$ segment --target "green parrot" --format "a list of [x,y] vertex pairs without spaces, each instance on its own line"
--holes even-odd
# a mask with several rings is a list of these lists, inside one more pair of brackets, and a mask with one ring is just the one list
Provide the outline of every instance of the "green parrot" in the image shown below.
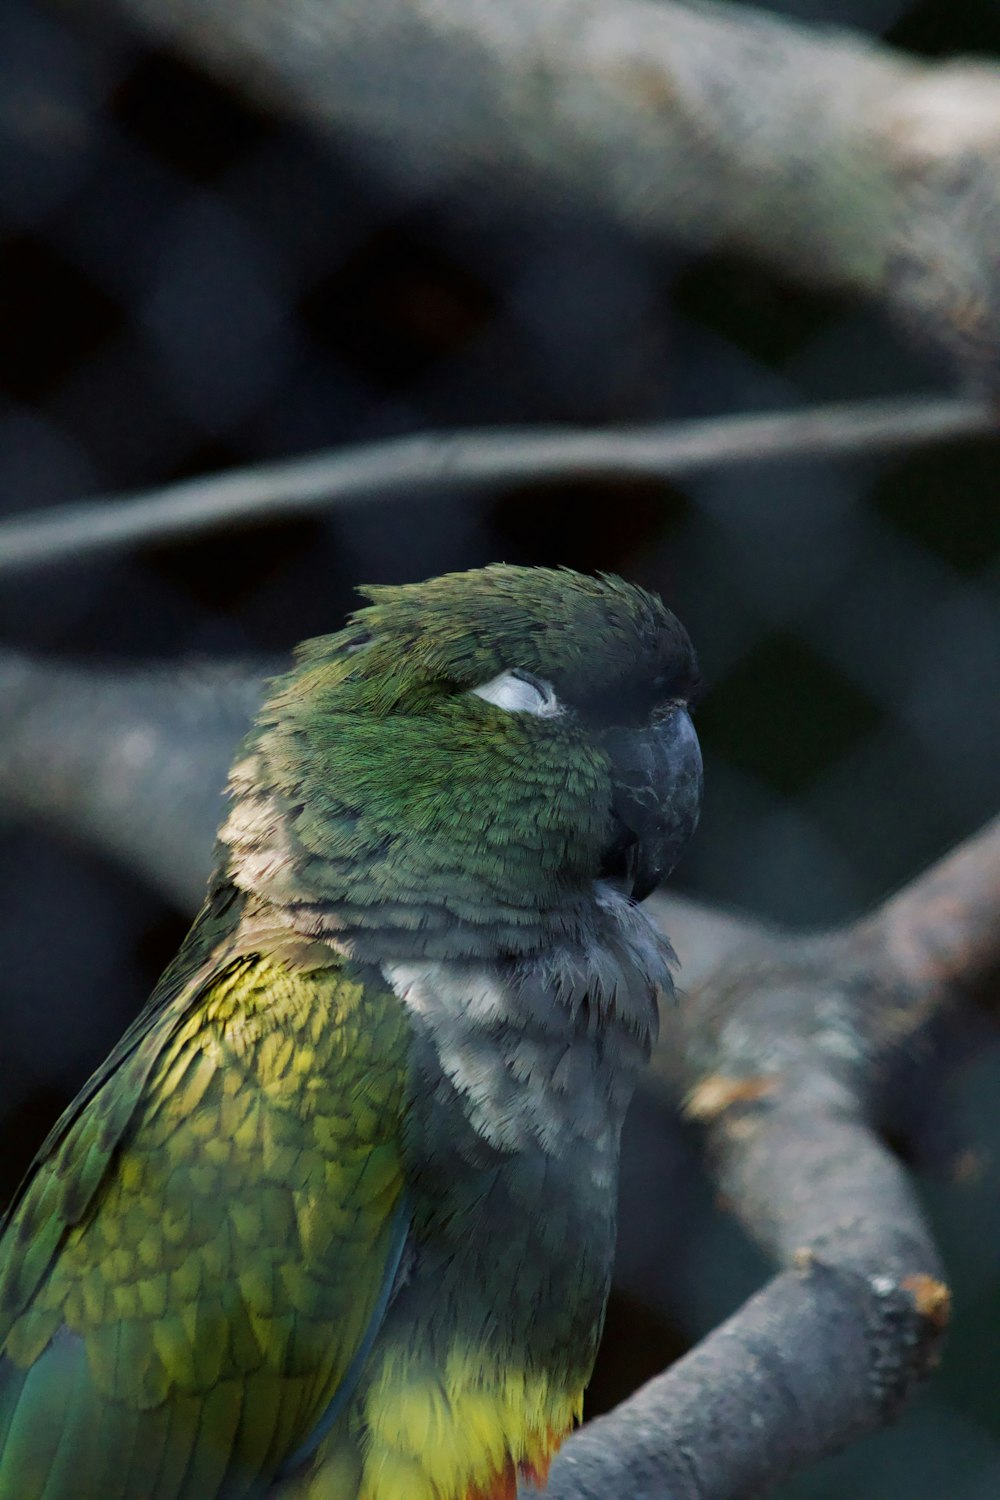
[[612,1257],[620,1125],[671,983],[671,949],[637,905],[670,869],[698,820],[702,761],[688,711],[697,672],[687,633],[656,597],[613,577],[498,565],[406,586],[374,588],[341,632],[303,644],[292,672],[278,680],[232,770],[229,810],[204,908],[143,1012],[46,1140],[0,1231],[0,1500],[513,1500],[520,1477],[543,1485],[551,1457],[579,1415],[603,1320]]

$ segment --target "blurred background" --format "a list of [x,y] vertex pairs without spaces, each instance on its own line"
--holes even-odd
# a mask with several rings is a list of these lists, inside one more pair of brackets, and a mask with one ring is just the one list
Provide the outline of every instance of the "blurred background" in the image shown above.
[[[794,407],[808,402],[943,389],[947,374],[902,343],[877,312],[794,286],[741,260],[683,257],[645,244],[572,203],[491,204],[427,181],[389,187],[333,145],[266,114],[114,23],[29,0],[2,0],[0,33],[0,512],[18,512],[244,463],[434,428],[513,423],[626,423]],[[337,627],[359,582],[403,581],[495,560],[611,569],[659,591],[692,631],[707,685],[698,721],[707,763],[704,824],[675,881],[680,889],[795,926],[827,926],[866,908],[997,811],[1000,731],[1000,512],[996,445],[968,442],[910,456],[734,469],[684,482],[522,486],[494,495],[343,506],[325,518],[239,528],[202,540],[7,577],[0,587],[0,645],[84,664],[279,655],[304,636]],[[0,1197],[9,1193],[52,1119],[136,1013],[189,917],[91,850],[0,811]],[[954,1138],[977,1143],[982,1175],[958,1182],[944,1171],[925,1188],[956,1291],[956,1328],[941,1375],[901,1424],[781,1489],[786,1499],[852,1494],[855,1500],[995,1500],[1000,1491],[1000,1206],[988,1152],[1000,1146],[997,1061],[985,1056],[953,1095]],[[663,1273],[675,1286],[672,1314],[651,1319],[626,1287],[615,1300],[592,1409],[618,1398],[735,1306],[766,1272],[722,1215],[699,1214],[698,1236]],[[920,54],[1000,53],[998,0],[785,0],[776,11],[855,25]]]

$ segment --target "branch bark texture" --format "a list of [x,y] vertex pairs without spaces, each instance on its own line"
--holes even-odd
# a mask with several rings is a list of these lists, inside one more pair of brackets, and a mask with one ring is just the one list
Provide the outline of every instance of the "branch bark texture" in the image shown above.
[[840,286],[880,300],[912,330],[937,346],[971,379],[1000,388],[1000,68],[965,60],[928,65],[835,28],[807,28],[752,9],[689,0],[369,0],[113,0],[119,10],[221,77],[312,126],[357,141],[408,195],[441,187],[520,197],[531,183],[548,196],[587,199],[630,229],[699,249],[727,247],[746,251],[811,283]]
[[[180,672],[171,668],[98,672],[41,662],[12,652],[0,653],[0,806],[4,818],[34,818],[97,848],[144,877],[181,910],[195,911],[203,899],[228,771],[236,747],[261,702],[269,665],[242,662],[235,672],[224,663],[189,665]],[[270,669],[279,672],[288,664],[277,660]]]
[[780,932],[671,898],[653,898],[652,909],[679,948],[686,987],[654,1056],[654,1074],[704,1130],[705,1147],[721,1196],[781,1269],[767,1286],[683,1359],[568,1443],[553,1467],[551,1492],[559,1500],[591,1500],[617,1493],[653,1500],[743,1500],[897,1415],[938,1358],[951,1307],[937,1252],[905,1170],[879,1133],[900,1098],[893,1077],[915,1052],[924,1057],[919,1076],[909,1075],[910,1104],[921,1098],[942,1055],[937,1031],[974,994],[996,1000],[1000,989],[1000,819],[874,913],[834,933],[810,937]]

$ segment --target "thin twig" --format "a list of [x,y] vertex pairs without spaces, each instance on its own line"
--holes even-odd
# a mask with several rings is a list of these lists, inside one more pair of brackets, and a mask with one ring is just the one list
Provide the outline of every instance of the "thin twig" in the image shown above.
[[791,412],[723,417],[661,426],[615,430],[513,428],[416,435],[198,478],[134,495],[72,503],[0,522],[0,573],[145,544],[187,540],[207,531],[250,520],[275,520],[314,513],[342,503],[362,503],[429,491],[490,488],[522,482],[677,477],[708,469],[789,459],[847,457],[999,433],[995,408],[984,399],[922,398],[825,405]]

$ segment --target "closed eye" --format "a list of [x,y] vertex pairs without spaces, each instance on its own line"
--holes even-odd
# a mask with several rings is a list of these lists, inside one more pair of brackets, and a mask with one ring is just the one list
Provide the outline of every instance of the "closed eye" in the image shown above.
[[554,717],[562,712],[562,707],[550,684],[528,673],[512,668],[501,673],[489,681],[471,690],[474,695],[506,711],[529,713],[541,717]]

